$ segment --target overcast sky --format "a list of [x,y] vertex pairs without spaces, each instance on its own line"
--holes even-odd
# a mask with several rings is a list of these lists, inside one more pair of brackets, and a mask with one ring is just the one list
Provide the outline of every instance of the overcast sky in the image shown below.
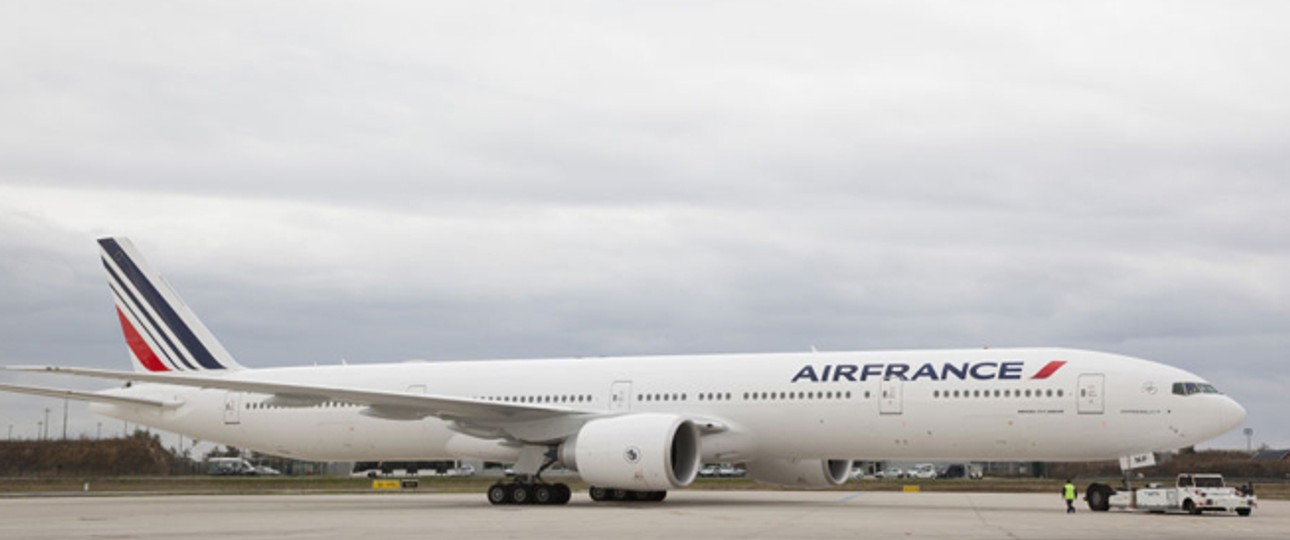
[[[1286,391],[1290,384],[1290,36],[1285,2],[706,2],[294,2],[8,2],[0,22],[0,364],[52,363],[127,369],[128,360],[93,240],[103,235],[129,235],[242,363],[252,367],[433,359],[960,347],[1067,346],[1140,356],[1194,371],[1248,407],[1256,444],[1290,447]],[[0,394],[0,429],[31,438],[50,400]],[[101,389],[102,382],[0,374],[0,381]],[[92,434],[101,419],[73,404],[70,432]],[[1239,430],[1210,444],[1244,448]]]

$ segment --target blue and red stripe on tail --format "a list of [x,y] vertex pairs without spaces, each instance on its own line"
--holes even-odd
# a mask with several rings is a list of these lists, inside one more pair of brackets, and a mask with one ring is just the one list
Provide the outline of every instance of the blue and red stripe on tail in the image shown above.
[[104,238],[99,240],[102,262],[109,276],[109,286],[113,293],[119,319],[136,371],[201,371],[242,369],[206,327],[159,275],[151,270],[129,240],[125,238]]

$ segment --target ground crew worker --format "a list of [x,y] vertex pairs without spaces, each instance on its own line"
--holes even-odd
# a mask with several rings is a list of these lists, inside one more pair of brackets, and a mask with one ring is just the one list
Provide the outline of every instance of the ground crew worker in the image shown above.
[[1066,505],[1066,513],[1075,513],[1074,503],[1077,496],[1077,490],[1071,479],[1068,479],[1063,489],[1063,494]]

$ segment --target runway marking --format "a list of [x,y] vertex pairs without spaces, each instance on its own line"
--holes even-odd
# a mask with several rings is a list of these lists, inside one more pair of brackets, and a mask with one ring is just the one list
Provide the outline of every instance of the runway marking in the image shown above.
[[859,497],[865,493],[863,492],[855,492],[835,501],[841,503],[849,502]]

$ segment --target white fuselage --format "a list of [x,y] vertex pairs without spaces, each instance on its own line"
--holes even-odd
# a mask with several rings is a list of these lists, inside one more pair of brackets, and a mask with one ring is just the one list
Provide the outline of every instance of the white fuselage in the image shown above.
[[[1174,395],[1171,384],[1203,380],[1185,371],[1137,358],[1071,349],[971,350],[772,354],[410,363],[240,370],[220,375],[225,378],[334,386],[560,406],[596,414],[667,412],[719,423],[723,428],[702,437],[704,461],[739,461],[769,458],[837,459],[1097,460],[1188,446],[1214,437],[1239,425],[1246,415],[1239,405],[1222,394]],[[110,393],[184,402],[174,409],[95,404],[94,409],[102,414],[198,438],[276,454],[312,460],[400,460],[454,458],[515,459],[517,445],[471,436],[442,419],[394,420],[364,416],[362,406],[333,403],[296,407],[267,406],[269,395],[151,384],[136,384]]]

